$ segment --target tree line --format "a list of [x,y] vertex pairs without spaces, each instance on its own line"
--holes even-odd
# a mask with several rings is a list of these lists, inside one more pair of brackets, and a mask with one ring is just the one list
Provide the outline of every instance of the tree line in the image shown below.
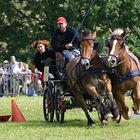
[[[140,23],[139,25],[140,17],[140,4],[138,0],[77,0],[73,1],[69,0],[0,0],[0,57],[0,61],[10,58],[11,55],[15,55],[19,59],[22,61],[31,63],[34,55],[34,51],[31,47],[31,44],[36,40],[41,39],[45,39],[50,40],[52,34],[56,27],[56,19],[58,16],[62,16],[66,17],[69,25],[73,26],[77,29],[81,23],[88,9],[90,10],[88,15],[85,20],[80,30],[89,29],[97,32],[97,39],[99,42],[99,48],[102,54],[105,46],[105,41],[108,35],[108,28],[114,29],[119,28],[125,29],[129,32],[126,43],[129,47],[131,51],[139,57],[140,57],[140,50],[139,46],[140,42]],[[93,2],[93,5],[90,4]]]

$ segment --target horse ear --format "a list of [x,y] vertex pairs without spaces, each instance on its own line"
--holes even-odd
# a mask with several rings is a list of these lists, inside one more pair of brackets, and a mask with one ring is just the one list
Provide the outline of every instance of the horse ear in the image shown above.
[[127,36],[129,34],[129,30],[127,29],[125,29],[123,33],[120,35],[123,37]]
[[112,30],[113,29],[109,28],[109,33],[112,34]]
[[96,31],[92,33],[93,38],[96,38]]

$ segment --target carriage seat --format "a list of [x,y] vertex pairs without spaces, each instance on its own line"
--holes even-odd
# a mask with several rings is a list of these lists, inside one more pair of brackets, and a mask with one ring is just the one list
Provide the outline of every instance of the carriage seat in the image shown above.
[[55,53],[56,57],[56,61],[57,65],[60,69],[64,69],[65,67],[65,58],[63,54],[59,52],[57,52]]
[[56,62],[57,68],[59,72],[60,75],[63,75],[61,76],[63,80],[64,79],[66,78],[65,74],[65,70],[66,64],[65,58],[63,54],[59,52],[57,52],[55,53],[56,57]]

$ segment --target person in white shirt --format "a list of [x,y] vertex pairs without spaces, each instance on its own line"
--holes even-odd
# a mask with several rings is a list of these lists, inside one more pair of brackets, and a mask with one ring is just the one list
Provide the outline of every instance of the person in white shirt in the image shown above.
[[18,66],[18,62],[16,61],[16,57],[15,56],[11,56],[10,58],[10,62],[11,61],[9,66],[10,68],[10,72],[13,73],[13,69]]

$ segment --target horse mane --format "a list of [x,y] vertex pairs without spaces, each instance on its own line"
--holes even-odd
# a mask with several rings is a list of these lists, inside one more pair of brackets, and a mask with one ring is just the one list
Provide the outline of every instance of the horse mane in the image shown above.
[[120,29],[115,29],[112,33],[112,35],[117,35],[120,36],[123,32],[124,34],[124,30],[119,28]]
[[124,32],[124,30],[120,28],[119,28],[117,29],[116,29],[112,32],[110,34],[108,38],[109,39],[113,36],[121,36]]
[[124,45],[127,53],[130,51],[128,46],[125,44]]

